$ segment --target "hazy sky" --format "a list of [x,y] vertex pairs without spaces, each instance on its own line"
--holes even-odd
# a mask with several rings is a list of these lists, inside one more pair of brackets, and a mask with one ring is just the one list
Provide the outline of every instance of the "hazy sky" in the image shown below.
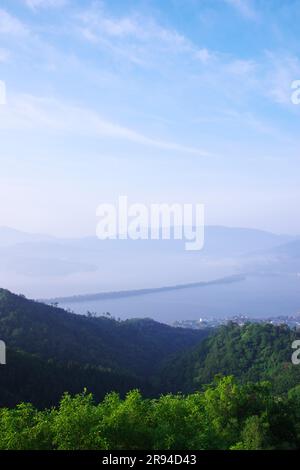
[[0,0],[0,79],[7,83],[7,104],[0,107],[0,224],[25,230],[70,236],[94,233],[96,228],[96,209],[99,203],[116,201],[119,195],[128,195],[131,202],[150,203],[197,202],[206,204],[206,223],[255,227],[281,232],[300,233],[299,203],[300,199],[300,107],[291,103],[291,82],[300,78],[300,43],[299,38],[300,0],[111,0],[107,1],[61,0]]

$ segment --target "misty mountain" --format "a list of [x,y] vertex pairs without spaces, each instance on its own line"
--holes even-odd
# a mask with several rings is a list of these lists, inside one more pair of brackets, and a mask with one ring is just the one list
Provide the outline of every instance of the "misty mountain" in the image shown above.
[[113,240],[101,241],[94,237],[62,239],[40,235],[33,235],[6,228],[0,228],[0,254],[2,262],[0,268],[0,282],[8,288],[36,297],[52,297],[105,291],[159,287],[165,285],[180,284],[214,280],[219,278],[240,274],[244,271],[243,258],[247,254],[271,249],[291,241],[292,237],[274,234],[258,230],[212,226],[205,229],[205,242],[204,249],[198,252],[185,252],[183,240]]
[[298,239],[279,246],[274,247],[271,251],[274,255],[278,255],[280,257],[288,257],[292,259],[295,259],[300,258],[300,239]]
[[249,271],[253,273],[272,273],[277,275],[280,274],[298,275],[300,271],[300,239],[296,239],[265,250],[258,251],[247,256],[244,260],[245,271]]
[[[184,251],[184,241],[168,240],[113,240],[101,241],[94,237],[62,239],[12,232],[11,241],[7,237],[10,232],[6,229],[0,230],[0,241],[2,235],[2,248],[0,242],[0,284],[8,289],[35,298],[60,298],[99,293],[99,300],[77,303],[71,302],[63,305],[78,313],[84,313],[88,310],[101,314],[107,312],[123,319],[143,316],[171,324],[176,320],[216,316],[230,316],[241,313],[258,317],[296,313],[300,310],[298,273],[300,268],[297,252],[298,240],[292,237],[257,230],[214,226],[205,228],[205,248],[197,253]],[[126,291],[139,292],[138,296],[118,298],[115,293]],[[184,285],[189,288],[165,291],[164,287]],[[218,282],[226,278],[240,280],[233,283]],[[147,296],[139,295],[146,290]],[[19,243],[13,243],[17,238]]]
[[35,234],[28,233],[11,228],[2,226],[0,229],[0,247],[6,247],[13,246],[20,243],[34,243],[42,241],[43,242],[49,242],[55,238],[47,235]]
[[241,228],[233,228],[217,226],[208,226],[205,230],[205,244],[203,253],[213,256],[231,256],[246,255],[249,253],[259,250],[269,250],[280,245],[291,241],[294,237],[287,235],[279,235],[269,232],[255,229]]

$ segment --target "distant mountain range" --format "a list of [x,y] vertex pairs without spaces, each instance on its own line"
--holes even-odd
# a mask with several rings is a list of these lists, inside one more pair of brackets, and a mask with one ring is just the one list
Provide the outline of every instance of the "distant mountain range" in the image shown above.
[[[13,246],[19,244],[38,244],[41,250],[47,244],[57,251],[61,247],[73,247],[77,248],[81,246],[89,247],[93,250],[97,248],[99,251],[104,250],[123,250],[126,245],[126,250],[130,248],[134,251],[147,248],[152,251],[169,249],[172,251],[181,250],[184,243],[179,240],[111,240],[100,242],[96,237],[72,238],[60,238],[42,234],[34,234],[21,231],[7,227],[0,227],[0,247],[4,247]],[[205,245],[202,251],[206,253],[211,253],[215,255],[223,254],[244,254],[253,251],[267,249],[298,239],[289,235],[279,235],[269,232],[255,229],[218,226],[205,226]]]
[[284,270],[300,271],[299,254],[299,239],[286,235],[278,235],[260,230],[214,226],[208,226],[205,230],[205,248],[199,252],[185,252],[184,241],[172,240],[116,240],[100,241],[95,237],[64,239],[43,235],[25,233],[5,227],[0,228],[0,284],[12,290],[37,298],[69,297],[75,295],[83,295],[90,292],[132,291],[198,283],[205,283],[249,272],[261,271],[262,269],[278,271],[284,257]]
[[56,239],[55,238],[47,235],[37,234],[33,234],[24,232],[11,228],[2,226],[0,229],[0,247],[7,247],[15,245],[21,243],[21,244],[26,243],[46,242],[50,242]]

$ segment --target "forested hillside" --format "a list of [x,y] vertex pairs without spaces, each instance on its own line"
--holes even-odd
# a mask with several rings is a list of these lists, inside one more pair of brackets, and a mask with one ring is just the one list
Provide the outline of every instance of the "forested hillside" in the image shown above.
[[148,379],[136,376],[130,373],[117,370],[108,369],[88,364],[81,364],[71,361],[56,361],[52,359],[46,360],[42,359],[37,355],[33,355],[19,350],[7,349],[7,364],[0,367],[0,406],[7,406],[12,407],[22,402],[30,402],[40,409],[56,405],[64,392],[68,391],[73,394],[81,392],[86,388],[93,392],[96,400],[101,400],[108,393],[115,390],[123,395],[133,388],[137,388],[147,395],[153,394],[153,387]]
[[0,367],[0,449],[233,449],[294,449],[300,446],[300,391],[300,367],[291,363],[292,343],[300,334],[284,325],[254,324],[239,325],[230,323],[215,330],[195,331],[170,327],[150,320],[137,320],[120,322],[104,317],[80,316],[0,290],[0,336],[7,344],[7,364]]
[[197,331],[175,328],[149,320],[131,320],[119,322],[109,318],[77,315],[15,295],[5,290],[0,290],[0,338],[7,344],[7,365],[1,369],[0,380],[1,404],[12,406],[20,401],[28,400],[41,407],[56,404],[64,391],[79,392],[88,387],[94,394],[96,399],[102,399],[105,394],[113,390],[123,393],[138,386],[146,394],[154,394],[152,378],[165,360],[174,354],[192,347],[208,335],[208,331]]
[[64,310],[26,299],[0,289],[0,338],[5,341],[9,347],[23,350],[29,353],[36,354],[45,359],[65,360],[91,364],[104,367],[124,369],[143,375],[152,374],[163,359],[169,355],[198,343],[208,333],[197,331],[173,328],[147,319],[141,320],[129,320],[122,322],[103,317],[97,318],[69,313]]
[[285,325],[275,326],[271,324],[247,324],[241,327],[234,323],[218,328],[215,333],[207,338],[190,351],[179,355],[176,359],[169,361],[161,371],[161,388],[165,391],[181,391],[189,393],[199,389],[204,384],[211,383],[216,375],[232,375],[241,382],[267,380],[272,384],[275,393],[283,393],[300,383],[300,367],[293,365],[291,360],[292,352],[292,344],[295,339],[300,338],[300,333],[290,329]]

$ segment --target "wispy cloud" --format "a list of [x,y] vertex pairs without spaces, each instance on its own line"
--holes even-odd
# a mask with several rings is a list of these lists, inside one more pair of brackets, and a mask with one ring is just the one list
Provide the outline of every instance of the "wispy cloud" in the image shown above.
[[30,8],[34,10],[36,10],[40,8],[59,8],[66,5],[68,1],[69,0],[24,0],[25,4]]
[[[91,44],[102,49],[100,52],[145,68],[153,67],[166,74],[171,73],[174,80],[174,68],[187,77],[192,76],[197,78],[199,87],[206,87],[207,93],[213,89],[218,90],[220,82],[223,83],[223,94],[229,99],[241,102],[249,97],[262,97],[267,98],[277,104],[290,104],[290,86],[292,81],[299,78],[300,72],[299,60],[291,55],[263,52],[260,57],[245,59],[211,50],[194,42],[182,33],[173,28],[165,27],[153,18],[144,16],[138,12],[117,16],[109,13],[102,2],[96,2],[74,15],[73,10],[67,18],[68,27],[66,34],[70,36],[75,32]],[[43,39],[40,31],[34,31],[34,35],[29,35],[29,28],[18,18],[0,8],[0,34],[22,35],[26,34],[30,41],[27,48],[30,53],[30,60],[32,60],[32,54],[36,52],[36,64],[49,62],[49,69],[56,70],[55,60],[62,62],[70,60],[70,57],[64,56],[63,50]],[[222,0],[250,18],[257,17],[254,2],[249,0]],[[68,0],[22,0],[32,8],[62,6]],[[8,61],[9,53],[5,49],[0,49],[0,62]],[[85,58],[77,56],[76,61],[78,68],[86,69]]]
[[0,48],[0,63],[6,62],[8,61],[10,56],[10,52],[6,49],[2,48]]
[[243,16],[248,19],[253,20],[257,20],[259,16],[258,12],[255,8],[253,0],[224,0],[225,2],[234,8]]
[[279,104],[291,106],[291,85],[294,80],[300,79],[300,62],[299,58],[290,54],[275,54],[268,51],[267,56],[268,62],[270,65],[269,69],[266,75],[266,94],[274,101]]
[[20,20],[3,9],[0,9],[0,34],[19,35],[23,35],[27,33],[28,32],[27,28]]
[[92,30],[95,35],[105,35],[113,37],[127,38],[131,37],[140,40],[158,39],[160,41],[167,43],[174,43],[178,46],[185,44],[186,40],[184,36],[173,30],[166,29],[159,25],[151,19],[146,20],[138,14],[121,17],[114,17],[105,12],[104,6],[98,5],[94,6],[78,15],[78,18]]
[[28,95],[16,95],[10,97],[9,107],[8,105],[0,116],[0,129],[21,130],[34,131],[41,130],[53,132],[69,133],[73,135],[92,136],[102,138],[106,138],[119,139],[146,146],[157,148],[163,150],[173,151],[200,156],[211,156],[210,152],[196,147],[183,145],[177,143],[149,137],[133,129],[108,120],[99,115],[96,111],[78,106],[69,104],[53,99]]
[[191,55],[200,62],[206,63],[213,57],[213,53],[204,47],[197,47],[187,38],[176,30],[167,28],[159,24],[152,18],[145,17],[136,13],[129,16],[115,17],[107,13],[102,4],[97,4],[77,15],[78,24],[78,28],[84,38],[92,43],[102,46],[121,56],[125,57],[134,63],[146,65],[153,61],[156,52],[161,58],[168,54],[187,54]]

